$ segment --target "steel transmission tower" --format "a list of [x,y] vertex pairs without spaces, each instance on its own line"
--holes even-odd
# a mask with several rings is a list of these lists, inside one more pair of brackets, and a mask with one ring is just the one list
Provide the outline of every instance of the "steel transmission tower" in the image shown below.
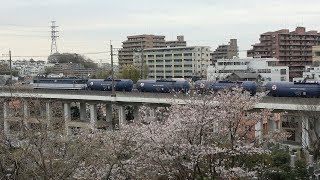
[[57,47],[56,39],[60,36],[57,35],[59,31],[56,30],[57,27],[59,27],[55,25],[55,22],[57,21],[51,21],[52,25],[51,23],[51,41],[52,39],[51,46],[51,55],[58,52]]

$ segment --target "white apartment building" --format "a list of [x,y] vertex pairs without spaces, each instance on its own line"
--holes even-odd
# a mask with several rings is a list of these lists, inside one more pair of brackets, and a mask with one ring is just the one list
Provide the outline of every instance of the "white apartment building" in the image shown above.
[[276,66],[278,60],[274,58],[246,58],[242,59],[219,59],[213,66],[209,66],[207,72],[207,80],[223,80],[228,76],[233,73],[258,73],[261,75],[263,83],[270,81],[289,81],[289,66]]
[[175,47],[157,48],[153,48],[145,49],[141,52],[134,53],[134,64],[140,67],[143,58],[143,63],[149,67],[149,78],[157,79],[166,78],[190,78],[194,76],[200,76],[205,77],[208,66],[210,65],[211,59],[210,53],[212,53],[209,46],[193,46],[189,47]]

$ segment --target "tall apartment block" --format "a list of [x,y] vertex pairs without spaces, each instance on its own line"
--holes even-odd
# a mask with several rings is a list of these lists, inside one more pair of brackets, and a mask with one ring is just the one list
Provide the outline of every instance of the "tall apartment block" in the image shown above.
[[181,36],[177,36],[177,40],[171,41],[165,41],[165,36],[157,35],[144,35],[146,34],[142,35],[128,36],[126,41],[123,42],[122,49],[118,52],[119,67],[121,70],[121,67],[127,64],[133,64],[133,56],[134,52],[138,52],[149,48],[154,48],[175,47],[186,47],[186,41],[184,40],[184,36],[180,35]]
[[150,35],[142,34],[144,35],[127,36],[127,40],[123,42],[122,48],[118,53],[118,58],[120,69],[125,65],[129,64],[133,64],[133,53],[148,48],[157,48],[166,47],[165,38],[165,36],[157,35]]
[[212,53],[212,57],[213,63],[217,61],[219,59],[233,59],[234,57],[238,57],[238,52],[237,39],[230,39],[228,45],[219,45],[217,49]]
[[185,39],[184,41],[184,36],[180,35],[181,36],[177,36],[177,40],[171,41],[166,41],[166,46],[169,47],[186,47],[187,45]]
[[297,77],[302,77],[302,73],[305,66],[312,64],[312,47],[320,45],[320,33],[314,30],[310,31],[306,31],[305,27],[297,27],[294,31],[290,32],[288,29],[284,29],[272,32],[267,32],[260,35],[260,42],[251,46],[253,46],[252,50],[247,51],[247,56],[255,58],[268,58],[273,57],[279,59],[278,65],[283,66],[289,66],[289,75],[290,79]]
[[191,78],[194,76],[199,76],[205,77],[207,68],[210,64],[210,53],[212,53],[209,46],[192,46],[188,47],[177,47],[155,48],[146,49],[143,51],[143,55],[139,52],[135,53],[134,60],[134,64],[141,67],[141,57],[143,57],[143,61],[149,68],[149,78],[157,79],[166,78]]

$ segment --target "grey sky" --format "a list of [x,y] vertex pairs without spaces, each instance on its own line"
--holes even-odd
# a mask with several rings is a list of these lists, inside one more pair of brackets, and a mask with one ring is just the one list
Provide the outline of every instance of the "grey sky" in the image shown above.
[[[247,50],[252,44],[257,42],[260,33],[286,28],[293,30],[297,25],[304,26],[309,30],[320,30],[319,15],[320,0],[307,0],[303,1],[293,0],[226,0],[222,1],[210,0],[163,0],[159,1],[147,0],[121,0],[115,1],[103,0],[0,0],[2,4],[0,8],[0,54],[7,53],[8,49],[12,50],[13,55],[20,56],[30,55],[37,56],[48,55],[50,51],[50,21],[55,20],[60,27],[58,28],[60,37],[57,42],[59,52],[85,53],[107,51],[109,46],[109,41],[112,40],[114,47],[120,47],[127,35],[142,34],[156,34],[165,35],[167,40],[175,39],[177,35],[184,35],[188,45],[210,45],[213,51],[219,44],[226,44],[230,38],[238,38],[239,50]],[[90,55],[85,55],[97,61],[101,59],[105,62],[109,61],[109,55],[105,54]],[[47,59],[39,57],[34,59]],[[242,51],[241,56],[246,54]]]

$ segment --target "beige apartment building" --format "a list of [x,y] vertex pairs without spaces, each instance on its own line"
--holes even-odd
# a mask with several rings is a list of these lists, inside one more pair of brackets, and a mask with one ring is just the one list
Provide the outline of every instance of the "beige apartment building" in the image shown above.
[[133,54],[136,52],[142,52],[142,50],[150,48],[155,48],[176,47],[185,47],[186,45],[186,41],[184,40],[184,36],[180,35],[181,36],[177,36],[177,40],[169,41],[165,41],[165,36],[159,35],[150,35],[145,34],[141,35],[127,36],[127,40],[123,42],[122,43],[122,49],[119,50],[118,55],[119,66],[120,70],[124,65],[133,64]]
[[136,52],[144,50],[142,49],[151,48],[157,48],[166,47],[165,40],[165,36],[157,35],[148,35],[144,34],[142,35],[128,36],[126,41],[122,42],[123,43],[122,48],[118,53],[119,68],[123,67],[125,65],[129,64],[133,64],[133,53]]
[[208,46],[192,46],[188,47],[177,47],[155,48],[151,48],[143,50],[143,56],[141,52],[135,53],[134,58],[134,64],[138,66],[142,66],[141,63],[143,58],[143,63],[149,67],[149,78],[155,79],[170,78],[191,78],[194,76],[199,76],[206,77],[206,71],[209,65],[210,65],[211,57],[210,55],[212,52]]
[[226,45],[219,45],[216,50],[212,53],[212,57],[213,63],[212,61],[213,65],[217,60],[222,59],[232,59],[236,57],[238,57],[238,52],[239,54],[237,43],[237,39],[230,39],[229,43]]
[[170,41],[166,41],[166,47],[186,47],[187,45],[186,41],[184,40],[184,36],[180,35],[181,36],[177,36],[177,40]]

